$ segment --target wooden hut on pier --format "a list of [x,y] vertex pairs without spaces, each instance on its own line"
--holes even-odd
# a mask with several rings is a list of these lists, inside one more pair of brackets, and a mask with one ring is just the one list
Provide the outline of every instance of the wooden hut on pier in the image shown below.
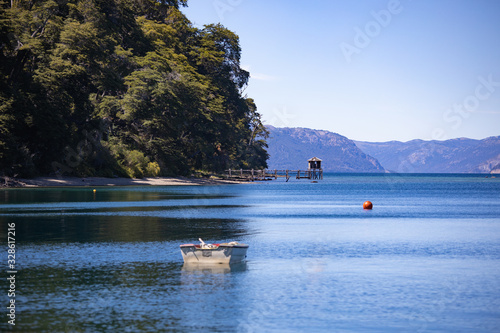
[[312,158],[308,160],[308,165],[309,179],[323,179],[323,173],[321,165],[322,160],[316,157]]
[[321,164],[322,160],[316,157],[314,157],[308,160],[308,170],[317,169],[321,169]]

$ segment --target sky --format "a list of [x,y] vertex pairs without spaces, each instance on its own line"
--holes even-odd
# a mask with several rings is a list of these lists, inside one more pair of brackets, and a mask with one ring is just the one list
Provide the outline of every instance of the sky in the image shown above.
[[220,23],[239,36],[242,52],[240,65],[250,72],[251,77],[244,93],[254,100],[265,124],[277,127],[302,127],[331,131],[355,140],[377,142],[391,141],[428,140],[444,140],[462,137],[477,139],[500,135],[500,0],[372,0],[368,1],[334,0],[297,1],[291,0],[188,0],[188,7],[180,9],[195,26],[202,29],[205,24]]

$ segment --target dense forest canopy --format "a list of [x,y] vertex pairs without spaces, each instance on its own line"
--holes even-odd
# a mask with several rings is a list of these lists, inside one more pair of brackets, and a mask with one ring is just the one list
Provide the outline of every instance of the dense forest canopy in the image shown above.
[[267,155],[265,138],[267,134],[253,100],[243,95],[250,74],[240,67],[240,49],[238,36],[219,24],[209,25],[201,29],[195,28],[178,8],[187,5],[186,0],[14,0],[0,3],[0,174],[11,176],[30,176],[50,174],[88,176],[92,175],[133,177],[186,174],[196,170],[219,171],[229,168],[266,168]]

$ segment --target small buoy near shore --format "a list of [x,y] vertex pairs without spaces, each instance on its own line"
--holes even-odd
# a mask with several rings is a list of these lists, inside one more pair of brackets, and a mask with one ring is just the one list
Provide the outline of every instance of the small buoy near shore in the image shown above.
[[363,204],[363,209],[370,210],[373,208],[373,204],[369,201],[365,201]]

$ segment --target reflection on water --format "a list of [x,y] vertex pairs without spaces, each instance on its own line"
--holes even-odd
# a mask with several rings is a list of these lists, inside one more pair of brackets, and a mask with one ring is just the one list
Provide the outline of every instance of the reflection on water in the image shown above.
[[[196,189],[186,193],[181,193],[177,191],[172,191],[167,187],[81,187],[77,188],[73,187],[53,188],[33,188],[3,189],[0,193],[0,203],[10,204],[8,203],[25,204],[70,202],[74,203],[109,202],[143,202],[165,200],[207,200],[226,197],[226,195],[220,193],[216,190],[212,191],[207,190],[200,185],[200,189]],[[92,192],[94,188],[97,192]]]
[[18,241],[24,244],[31,242],[43,243],[48,242],[122,242],[167,241],[187,239],[191,241],[200,237],[208,239],[223,240],[240,238],[247,233],[241,221],[228,219],[219,219],[167,218],[143,216],[89,215],[63,216],[25,216],[21,218],[17,216],[0,216],[0,225],[6,225],[11,222],[16,222]]
[[241,220],[233,219],[230,215],[217,213],[218,217],[206,218],[208,212],[233,210],[242,207],[226,200],[232,196],[220,192],[217,188],[198,187],[187,193],[173,191],[168,187],[153,188],[149,187],[134,187],[132,188],[99,188],[95,194],[90,188],[69,188],[11,189],[0,191],[0,213],[0,235],[5,234],[7,223],[15,222],[18,236],[17,240],[24,244],[32,242],[38,243],[53,242],[134,242],[163,241],[204,238],[222,241],[241,237],[247,233]]
[[210,278],[215,274],[221,274],[233,272],[244,272],[247,268],[247,264],[246,261],[232,264],[214,264],[192,263],[185,263],[182,267],[182,272],[188,275],[200,275],[206,276]]
[[[196,264],[192,265],[184,264],[181,270],[180,285],[178,290],[179,296],[183,301],[179,304],[182,318],[179,324],[182,327],[188,327],[192,330],[218,332],[227,332],[236,331],[236,326],[238,322],[234,319],[243,317],[247,311],[246,300],[242,291],[244,275],[247,267],[245,262],[236,264],[228,264],[210,265]],[[203,326],[198,326],[202,322]]]

